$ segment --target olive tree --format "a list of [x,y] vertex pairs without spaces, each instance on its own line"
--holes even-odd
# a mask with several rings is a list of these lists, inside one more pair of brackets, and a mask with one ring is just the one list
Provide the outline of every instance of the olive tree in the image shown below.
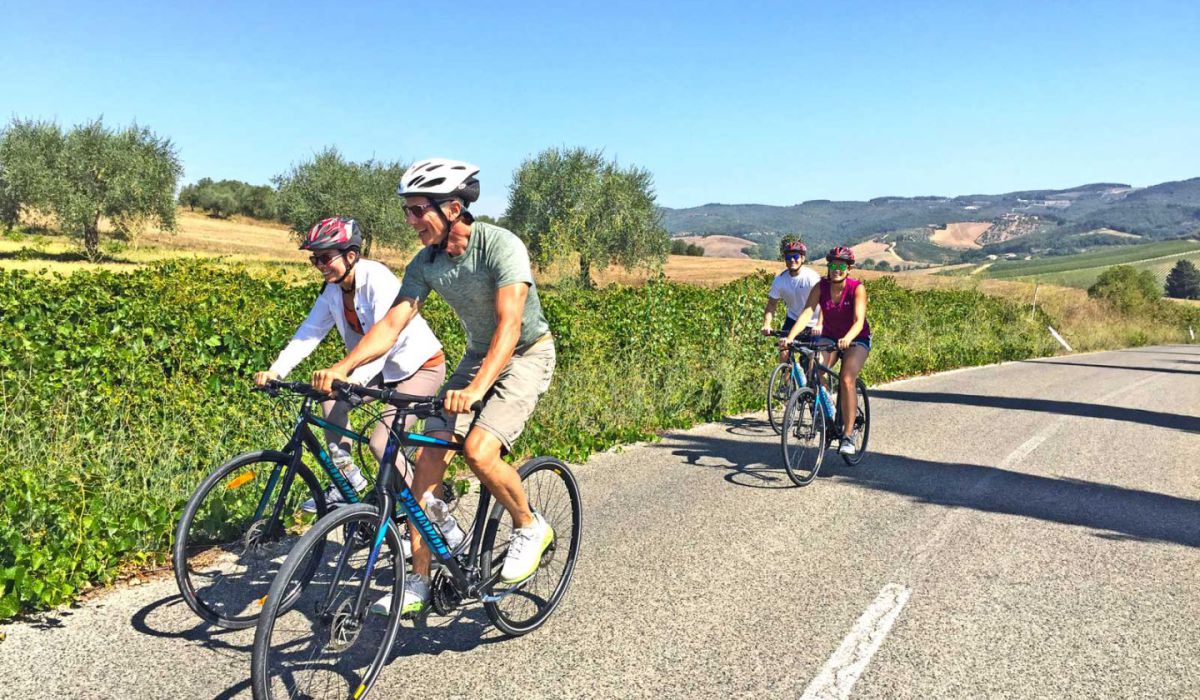
[[614,161],[606,161],[600,152],[580,148],[568,149],[550,148],[523,163],[516,172],[510,190],[506,219],[527,244],[535,265],[545,267],[570,254],[578,254],[580,282],[591,287],[593,269],[617,263],[628,269],[639,266],[660,267],[670,249],[669,235],[661,225],[650,172],[636,167],[622,168]]
[[56,123],[14,119],[0,139],[0,154],[8,196],[17,202],[20,208],[45,211],[53,214],[59,230],[82,238],[87,255],[94,260],[99,258],[100,228],[105,219],[119,237],[127,238],[151,220],[166,229],[173,229],[175,222],[175,186],[183,171],[176,150],[170,141],[135,123],[121,130],[110,129],[97,119],[64,132]]
[[301,235],[316,222],[331,215],[354,218],[364,230],[363,254],[368,254],[372,245],[377,243],[403,249],[413,246],[417,239],[406,222],[401,199],[394,193],[406,166],[396,162],[387,163],[370,160],[360,163],[348,162],[333,146],[272,179],[278,188],[277,207],[280,218],[296,232]]

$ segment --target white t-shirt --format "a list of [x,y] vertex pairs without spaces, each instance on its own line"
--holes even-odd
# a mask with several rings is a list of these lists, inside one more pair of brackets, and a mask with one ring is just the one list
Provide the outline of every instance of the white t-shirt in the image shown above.
[[[793,320],[798,317],[805,306],[812,288],[820,281],[820,276],[813,270],[802,267],[798,275],[794,277],[786,270],[782,271],[773,281],[768,294],[769,298],[783,301],[787,309],[787,317]],[[813,327],[818,323],[819,313],[819,308],[814,314],[807,327]]]
[[[307,317],[270,369],[283,377],[315,350],[327,333],[336,327],[343,339],[347,351],[352,350],[363,337],[349,325],[343,305],[343,293],[338,285],[326,284]],[[364,384],[382,372],[384,383],[403,381],[420,369],[423,364],[441,350],[442,346],[422,316],[416,314],[398,338],[391,351],[360,367],[349,375],[352,382]],[[354,303],[355,312],[365,334],[389,312],[400,288],[400,282],[385,265],[375,261],[363,259],[356,263]]]

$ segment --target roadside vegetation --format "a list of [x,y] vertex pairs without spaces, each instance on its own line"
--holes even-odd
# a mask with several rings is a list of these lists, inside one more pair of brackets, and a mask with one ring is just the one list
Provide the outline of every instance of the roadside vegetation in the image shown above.
[[[237,452],[281,444],[292,413],[249,391],[251,372],[266,366],[306,313],[317,286],[194,260],[143,267],[127,273],[79,272],[67,277],[0,271],[0,312],[11,331],[0,337],[0,432],[9,437],[0,448],[0,618],[68,602],[92,585],[112,581],[122,570],[163,560],[173,523],[188,494],[208,471]],[[558,338],[560,360],[554,383],[517,447],[516,458],[549,452],[576,461],[618,444],[653,438],[660,431],[760,408],[764,380],[774,356],[757,332],[767,273],[711,289],[665,282],[588,289],[575,283],[543,291],[543,305]],[[962,366],[1051,354],[1055,350],[1043,330],[1045,317],[976,291],[910,291],[888,280],[872,281],[872,321],[878,345],[865,376],[871,382]],[[462,330],[450,311],[435,299],[426,313],[454,360],[463,350]],[[293,374],[298,377],[338,356],[331,340]]]

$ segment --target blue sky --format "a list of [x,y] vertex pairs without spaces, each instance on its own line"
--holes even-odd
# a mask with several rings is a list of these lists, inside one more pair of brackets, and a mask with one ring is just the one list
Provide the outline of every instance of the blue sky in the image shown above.
[[437,154],[481,165],[481,213],[502,213],[512,172],[525,159],[550,146],[585,146],[653,172],[660,204],[681,208],[716,201],[789,205],[813,198],[860,199],[888,195],[988,193],[1104,181],[1146,185],[1200,174],[1200,2],[1182,2],[658,2],[348,4],[331,2],[232,3],[10,2],[0,3],[0,117],[51,118],[69,126],[101,114],[113,126],[137,120],[174,141],[185,164],[185,182],[207,176],[262,182],[331,144],[351,159],[409,160]]

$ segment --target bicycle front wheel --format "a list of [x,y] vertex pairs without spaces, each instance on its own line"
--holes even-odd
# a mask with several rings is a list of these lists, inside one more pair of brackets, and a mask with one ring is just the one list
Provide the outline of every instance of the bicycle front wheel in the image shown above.
[[[211,624],[230,629],[243,629],[254,625],[261,610],[261,602],[284,559],[312,517],[300,510],[300,503],[313,497],[323,506],[318,481],[303,464],[297,464],[295,477],[286,493],[282,493],[283,481],[291,456],[280,452],[261,451],[241,455],[224,464],[202,482],[189,500],[177,525],[172,555],[177,585],[186,604],[199,616]],[[273,516],[279,499],[284,499],[279,518]]]
[[530,578],[514,586],[509,586],[498,581],[513,528],[510,514],[498,503],[492,507],[481,542],[480,562],[482,574],[497,581],[485,594],[484,608],[491,622],[506,635],[515,636],[526,634],[540,627],[559,604],[569,585],[578,555],[582,528],[582,506],[578,485],[572,473],[565,463],[553,457],[537,457],[520,466],[519,472],[531,509],[543,516],[554,531],[553,540],[544,551],[538,568]]
[[843,460],[850,465],[856,465],[860,463],[867,449],[870,427],[870,415],[868,394],[866,385],[861,378],[856,380],[856,406],[854,428],[857,439],[855,443],[856,452],[852,455],[842,454]]
[[769,380],[767,394],[767,411],[769,423],[776,434],[780,434],[783,417],[787,401],[795,387],[791,372],[791,366],[787,363],[780,363],[773,371]]
[[807,387],[795,391],[787,403],[784,414],[781,438],[782,451],[786,470],[789,477],[797,486],[805,486],[815,479],[823,460],[825,448],[826,428],[825,415],[817,402],[816,394],[812,388]]
[[[398,530],[389,519],[378,558],[368,574],[368,558],[378,535],[379,511],[374,505],[358,504],[339,508],[317,522],[294,547],[273,582],[256,629],[252,654],[252,685],[254,698],[361,698],[367,693],[388,661],[399,627],[401,603],[404,591],[403,558]],[[304,570],[314,571],[289,613],[282,603],[304,583]],[[382,615],[368,610],[388,594],[391,598]]]

